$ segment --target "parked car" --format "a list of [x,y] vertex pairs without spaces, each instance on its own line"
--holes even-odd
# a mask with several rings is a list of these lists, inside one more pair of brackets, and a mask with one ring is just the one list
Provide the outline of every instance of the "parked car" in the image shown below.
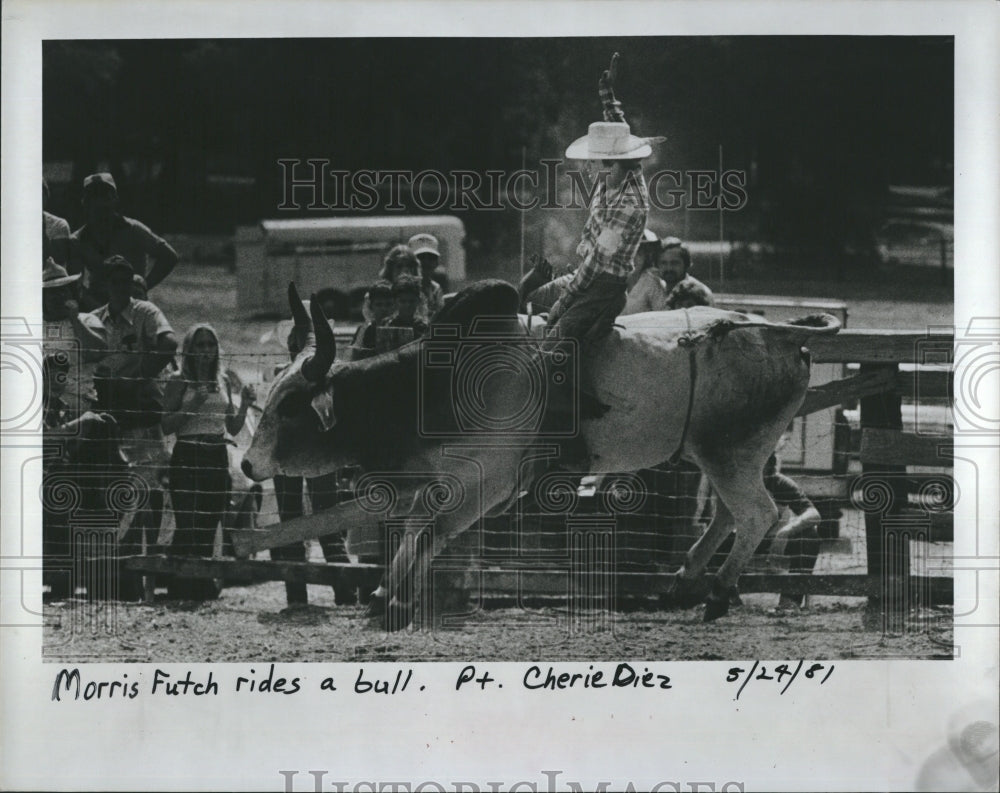
[[944,267],[952,267],[954,255],[954,230],[952,224],[906,219],[893,219],[885,222],[876,232],[877,248],[880,263],[884,265],[915,265],[941,267],[944,260]]

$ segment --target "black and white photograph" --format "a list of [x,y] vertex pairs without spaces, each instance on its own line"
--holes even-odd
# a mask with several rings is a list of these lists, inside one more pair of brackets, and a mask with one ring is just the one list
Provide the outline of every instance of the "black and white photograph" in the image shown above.
[[[869,25],[848,26],[832,5],[804,4],[830,24],[782,25],[782,4],[757,4],[767,18],[723,23],[689,5],[594,4],[575,22],[516,4],[300,5],[214,6],[158,29],[167,9],[151,4],[101,30],[117,2],[72,28],[33,2],[5,6],[5,40],[35,42],[4,57],[4,285],[3,322],[3,587],[0,620],[31,680],[8,713],[41,708],[77,736],[55,769],[13,764],[8,789],[61,787],[77,768],[80,788],[343,790],[366,789],[519,790],[997,789],[997,390],[998,358],[996,77],[979,56],[999,21],[991,4],[870,3]],[[142,737],[122,774],[78,745],[90,720]],[[310,754],[324,707],[354,750]],[[654,759],[690,717],[693,749]],[[236,730],[212,749],[213,719]],[[8,744],[42,751],[33,730]],[[204,737],[175,735],[199,722]],[[517,720],[537,720],[517,739]]]
[[[781,37],[673,38],[54,41],[43,44],[44,321],[67,329],[46,351],[44,437],[56,450],[43,485],[48,604],[115,597],[130,637],[155,620],[155,637],[65,641],[57,618],[46,628],[46,659],[246,661],[279,644],[279,659],[445,659],[455,653],[488,659],[720,658],[735,648],[769,658],[781,647],[832,657],[951,658],[951,462],[932,448],[949,431],[949,373],[939,360],[953,339],[925,328],[953,325],[953,40],[949,37]],[[74,520],[106,511],[116,531],[111,543],[74,541]],[[307,644],[288,643],[287,628],[309,625]],[[68,340],[80,356],[62,367],[59,352]],[[884,524],[906,515],[895,537]]]

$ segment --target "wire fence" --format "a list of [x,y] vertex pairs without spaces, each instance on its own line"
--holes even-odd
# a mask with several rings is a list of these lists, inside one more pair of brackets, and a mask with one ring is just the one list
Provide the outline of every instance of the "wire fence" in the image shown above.
[[[227,355],[220,361],[218,382],[185,384],[179,405],[163,405],[163,394],[176,393],[179,374],[174,366],[152,379],[128,375],[136,365],[125,358],[124,372],[113,375],[98,365],[79,369],[71,380],[79,386],[79,403],[116,416],[118,430],[104,435],[58,423],[72,420],[71,411],[53,413],[51,385],[60,375],[47,380],[50,405],[46,433],[46,472],[42,493],[46,559],[62,560],[72,553],[70,532],[82,517],[98,518],[115,527],[119,552],[204,557],[232,557],[231,531],[264,531],[288,518],[317,513],[356,498],[362,470],[351,468],[305,481],[271,480],[258,484],[247,479],[240,467],[276,372],[289,363],[287,352],[265,351]],[[457,545],[456,555],[479,564],[557,564],[571,557],[581,523],[611,531],[614,569],[624,572],[663,572],[676,570],[711,518],[713,498],[696,467],[685,464],[597,478],[560,474],[546,478],[504,515],[484,519]],[[822,517],[813,541],[813,572],[865,572],[865,505],[848,484],[830,492],[830,473],[792,473]],[[303,557],[315,561],[385,563],[388,527],[384,523],[374,537],[347,534],[346,555],[343,544],[312,542]],[[850,434],[856,421],[850,410],[838,413],[840,424],[828,420],[819,433],[793,428],[790,458],[805,457],[795,443],[820,443],[834,447],[844,458],[840,480],[856,479],[861,470],[852,459]],[[794,568],[795,560],[784,545],[770,537],[763,542],[747,571],[780,572]],[[943,570],[949,562],[948,538],[923,537],[932,544],[913,557]],[[240,427],[228,434],[225,421],[240,413],[247,384],[256,390],[256,403],[247,407]],[[164,435],[163,414],[175,414],[179,429]],[[709,566],[719,565],[729,548],[724,544]],[[184,431],[189,426],[199,430],[192,436]]]

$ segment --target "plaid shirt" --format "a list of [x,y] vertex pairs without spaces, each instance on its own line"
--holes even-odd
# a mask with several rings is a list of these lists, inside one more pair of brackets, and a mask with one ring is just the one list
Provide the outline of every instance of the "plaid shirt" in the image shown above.
[[648,194],[645,181],[640,171],[632,171],[617,190],[609,192],[603,183],[599,185],[590,206],[590,211],[577,252],[581,259],[581,263],[567,289],[571,293],[578,293],[587,288],[598,274],[603,273],[625,280],[633,268],[633,260],[641,241],[647,218],[648,206]]
[[[604,184],[599,185],[590,206],[590,211],[577,252],[582,262],[567,287],[568,292],[575,294],[587,288],[600,272],[625,279],[633,269],[633,260],[645,228],[648,209],[648,191],[641,172],[635,172],[635,177],[630,175],[616,191],[608,193]],[[625,116],[617,99],[602,75],[599,81],[599,94],[602,104],[604,121],[609,122],[625,122]]]

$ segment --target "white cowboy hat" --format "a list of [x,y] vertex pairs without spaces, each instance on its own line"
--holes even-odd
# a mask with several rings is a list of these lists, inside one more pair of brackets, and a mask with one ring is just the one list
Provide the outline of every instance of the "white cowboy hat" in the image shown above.
[[44,263],[43,270],[43,288],[55,288],[67,285],[75,282],[80,279],[81,274],[69,275],[66,269],[54,261],[53,257],[47,257]]
[[565,156],[569,159],[589,160],[640,159],[649,156],[652,152],[651,143],[662,143],[666,139],[661,136],[649,138],[632,136],[628,122],[595,122],[589,125],[587,135],[576,140],[567,148]]

